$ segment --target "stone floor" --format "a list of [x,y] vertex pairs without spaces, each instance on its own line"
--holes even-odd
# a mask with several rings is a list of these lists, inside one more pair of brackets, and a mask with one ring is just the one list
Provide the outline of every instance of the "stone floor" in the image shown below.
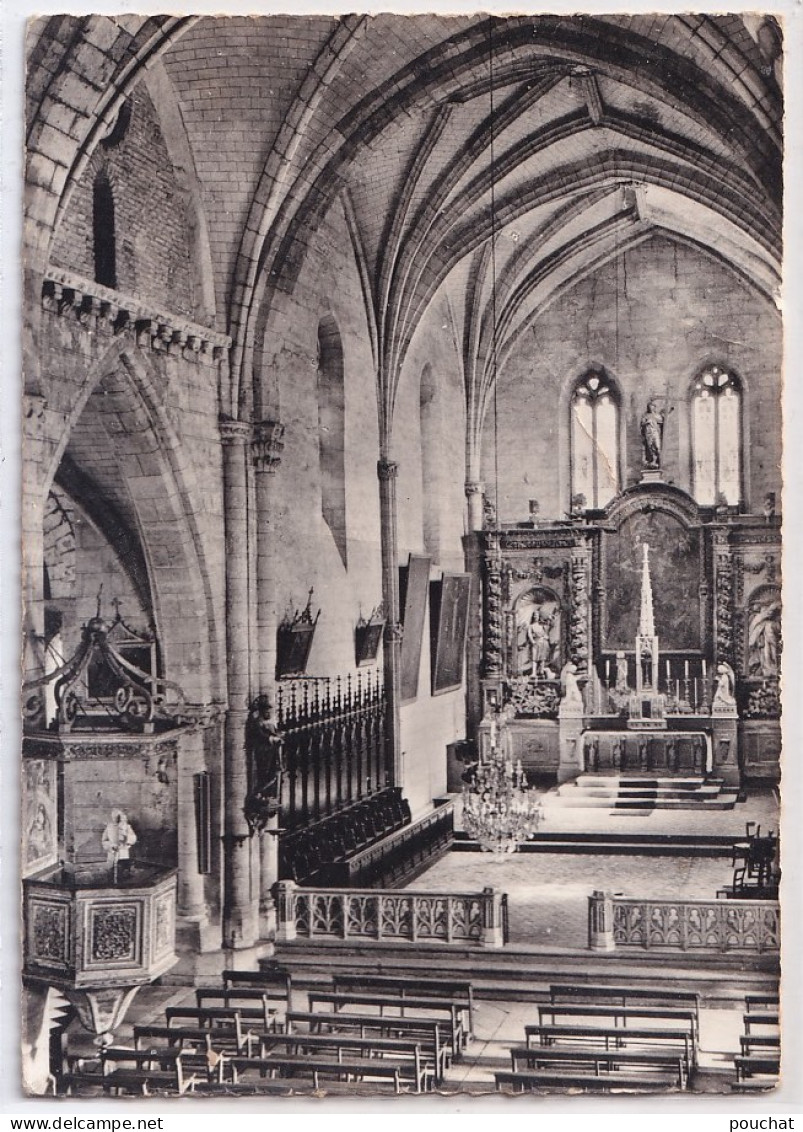
[[732,874],[729,859],[702,857],[666,857],[623,855],[528,853],[496,858],[490,854],[453,851],[443,857],[408,886],[419,891],[477,891],[489,885],[508,893],[510,943],[575,949],[587,946],[588,896],[595,889],[610,889],[631,897],[714,899],[717,890],[729,882]]
[[[771,788],[752,789],[746,801],[737,803],[731,810],[688,809],[684,810],[654,810],[648,813],[621,811],[586,806],[574,808],[564,803],[571,798],[571,783],[561,787],[561,801],[556,800],[557,788],[541,791],[543,815],[538,833],[584,833],[723,836],[744,837],[746,820],[759,822],[763,833],[779,829],[779,801],[777,791]],[[455,804],[455,828],[460,830],[461,798],[457,796]]]

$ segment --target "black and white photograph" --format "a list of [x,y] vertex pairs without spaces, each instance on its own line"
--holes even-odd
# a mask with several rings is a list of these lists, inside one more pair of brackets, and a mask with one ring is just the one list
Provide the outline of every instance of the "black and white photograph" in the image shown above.
[[781,1051],[781,1010],[796,1011],[781,982],[781,903],[800,860],[784,852],[784,833],[802,814],[786,806],[784,731],[797,694],[785,674],[785,445],[799,445],[800,418],[784,411],[784,18],[781,12],[512,14],[467,11],[436,14],[32,14],[25,31],[22,284],[20,381],[21,411],[21,700],[19,798],[21,845],[4,869],[20,910],[20,1097],[94,1105],[145,1098],[283,1106],[283,1098],[362,1098],[492,1097],[510,1112],[537,1103],[718,1097],[724,1111],[773,1101],[797,1072]]

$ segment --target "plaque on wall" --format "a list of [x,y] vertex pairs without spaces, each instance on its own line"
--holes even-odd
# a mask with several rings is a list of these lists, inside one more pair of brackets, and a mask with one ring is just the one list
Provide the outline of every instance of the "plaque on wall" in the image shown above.
[[407,568],[401,569],[400,602],[401,617],[404,628],[401,651],[401,698],[403,703],[412,701],[417,697],[419,672],[428,587],[429,583],[430,556],[410,554]]
[[436,695],[459,689],[462,685],[470,583],[470,574],[444,572],[441,582],[433,582],[430,586],[430,624],[431,646],[432,694]]
[[57,769],[55,761],[39,759],[24,759],[23,764],[23,789],[24,807],[22,827],[22,852],[23,876],[27,877],[44,868],[54,865],[58,860],[57,837]]

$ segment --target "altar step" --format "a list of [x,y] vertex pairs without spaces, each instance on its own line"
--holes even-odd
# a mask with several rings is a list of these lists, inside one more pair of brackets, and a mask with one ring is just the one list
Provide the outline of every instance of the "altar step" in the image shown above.
[[614,811],[631,811],[647,813],[655,809],[670,810],[701,809],[731,810],[738,799],[738,789],[725,785],[722,779],[699,776],[681,777],[620,776],[583,774],[572,782],[563,784],[549,797],[548,806],[579,808],[602,808]]

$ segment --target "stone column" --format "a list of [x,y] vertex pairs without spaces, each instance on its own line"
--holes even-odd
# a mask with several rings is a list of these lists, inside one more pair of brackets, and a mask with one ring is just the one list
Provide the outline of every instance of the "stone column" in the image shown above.
[[467,499],[467,526],[469,531],[479,531],[483,529],[484,523],[484,502],[485,484],[479,481],[467,480],[465,484],[465,492]]
[[588,897],[589,905],[589,949],[597,951],[615,951],[613,912],[613,893],[596,890]]
[[480,939],[480,945],[485,948],[500,948],[504,946],[503,893],[491,887],[487,887],[483,889],[482,906],[482,925]]
[[[265,420],[255,425],[252,441],[252,456],[255,469],[257,548],[256,609],[259,692],[275,703],[276,638],[278,621],[276,548],[277,544],[276,515],[276,475],[284,445],[284,425],[277,421]],[[259,901],[259,935],[262,940],[276,935],[276,912],[271,890],[278,877],[278,837],[279,815],[269,820],[267,828],[259,833],[259,862],[260,878]]]
[[276,933],[279,940],[283,942],[291,941],[296,938],[295,899],[296,884],[292,881],[286,880],[278,882],[277,891],[278,918]]
[[250,670],[248,640],[249,605],[248,598],[248,500],[246,446],[251,437],[251,424],[224,417],[220,424],[223,449],[224,500],[225,512],[226,598],[228,706],[224,729],[224,886],[223,939],[224,947],[238,949],[253,946],[257,935],[256,886],[252,884],[250,836],[243,810],[248,784],[245,744],[245,730],[250,689]]
[[711,720],[712,724],[713,774],[723,780],[727,786],[741,786],[741,776],[738,757],[738,718],[735,707],[730,711],[713,709]]
[[558,714],[559,732],[559,764],[557,774],[558,782],[563,783],[577,778],[584,770],[583,732],[584,720],[582,707],[578,710],[561,703]]
[[44,442],[46,403],[44,397],[34,394],[26,394],[23,401],[22,422],[25,458],[22,462],[22,505],[21,516],[22,538],[22,582],[24,607],[23,628],[25,635],[23,663],[25,676],[30,679],[43,675],[44,648],[35,647],[35,640],[43,642],[44,634],[43,561],[44,557],[44,479],[46,472],[47,447]]
[[400,624],[396,482],[399,464],[383,458],[377,463],[380,509],[383,602],[386,614],[383,655],[385,693],[387,710],[386,719],[386,767],[391,785],[402,785],[400,735],[401,669],[402,628]]
[[208,910],[205,899],[204,877],[199,871],[197,817],[195,799],[195,775],[205,770],[204,742],[205,728],[197,727],[182,732],[178,743],[177,770],[178,817],[177,824],[178,858],[177,915],[179,938],[184,940],[192,951],[208,951],[220,947],[220,929],[214,934],[210,927]]

